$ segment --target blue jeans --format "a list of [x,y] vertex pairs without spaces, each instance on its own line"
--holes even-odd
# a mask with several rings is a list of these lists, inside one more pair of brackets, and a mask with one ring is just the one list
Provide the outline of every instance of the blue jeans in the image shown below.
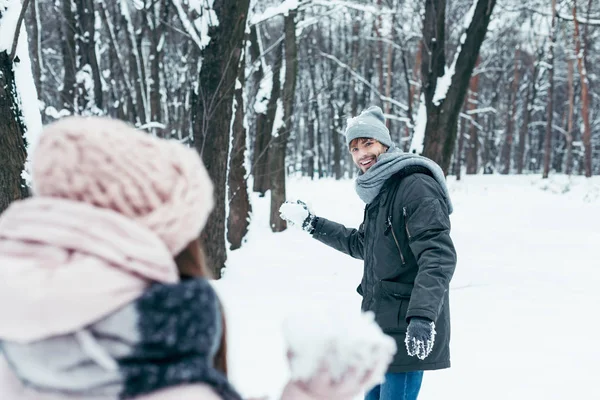
[[423,377],[423,371],[413,371],[415,372],[399,373],[387,373],[385,376],[385,382],[375,387],[366,395],[365,400],[417,400]]

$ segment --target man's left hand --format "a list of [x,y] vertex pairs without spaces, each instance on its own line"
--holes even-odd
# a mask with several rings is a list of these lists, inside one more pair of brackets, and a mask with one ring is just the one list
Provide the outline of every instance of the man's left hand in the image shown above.
[[429,319],[417,317],[410,318],[410,321],[407,330],[405,341],[406,348],[409,356],[417,356],[420,360],[424,360],[431,352],[433,348],[436,334],[435,327],[435,323]]

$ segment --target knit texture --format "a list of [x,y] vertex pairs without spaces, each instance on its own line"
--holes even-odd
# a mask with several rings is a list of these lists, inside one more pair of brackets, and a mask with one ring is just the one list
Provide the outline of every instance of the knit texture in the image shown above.
[[121,399],[127,399],[150,393],[160,389],[176,385],[196,383],[207,383],[225,400],[240,400],[241,398],[228,382],[225,376],[214,368],[213,360],[218,348],[223,330],[218,298],[208,281],[201,279],[195,279],[174,285],[157,284],[151,288],[138,300],[136,305],[140,316],[138,328],[141,340],[136,345],[132,354],[119,362],[125,378]]
[[[213,360],[218,348],[223,331],[219,301],[210,283],[203,279],[195,279],[176,284],[154,284],[141,297],[103,319],[75,332],[25,344],[2,340],[3,355],[20,382],[42,394],[52,394],[75,399],[87,398],[112,400],[142,398],[168,388],[177,388],[195,384],[205,384],[217,393],[222,400],[241,400],[240,396],[230,384],[224,374],[214,368]],[[85,333],[85,343],[81,341],[81,332]]]
[[68,117],[47,126],[41,136],[32,159],[33,192],[37,195],[63,198],[88,203],[97,207],[113,210],[136,221],[151,230],[163,240],[172,254],[177,254],[200,233],[213,207],[213,187],[207,172],[196,152],[177,142],[160,139],[140,131],[121,121],[97,117]]
[[385,118],[380,107],[373,106],[365,110],[359,115],[348,120],[346,131],[345,132],[346,144],[348,147],[352,140],[359,138],[371,138],[376,140],[388,147],[392,147],[394,144],[392,140],[388,129],[385,124]]
[[427,168],[431,173],[431,175],[441,187],[444,194],[444,198],[450,214],[454,210],[446,183],[444,174],[440,167],[433,161],[425,157],[409,153],[405,153],[397,147],[393,147],[379,156],[376,163],[364,173],[359,174],[356,180],[355,185],[356,192],[363,201],[368,204],[372,202],[379,193],[385,182],[392,176],[406,168],[419,166]]

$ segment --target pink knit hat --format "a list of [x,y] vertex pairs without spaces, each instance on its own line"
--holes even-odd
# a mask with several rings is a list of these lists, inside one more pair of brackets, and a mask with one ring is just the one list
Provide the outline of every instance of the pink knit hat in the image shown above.
[[47,126],[42,134],[32,159],[33,190],[36,195],[63,198],[87,203],[101,208],[113,210],[136,221],[156,234],[163,240],[173,255],[177,254],[199,235],[213,207],[213,185],[196,151],[188,148],[178,142],[159,139],[136,129],[121,121],[97,117],[68,117]]

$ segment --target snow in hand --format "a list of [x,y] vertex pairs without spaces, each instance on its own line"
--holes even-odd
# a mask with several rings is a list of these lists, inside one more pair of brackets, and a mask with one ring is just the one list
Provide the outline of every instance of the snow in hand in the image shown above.
[[[446,370],[426,372],[419,400],[568,400],[600,400],[600,390],[597,383],[600,340],[586,340],[584,346],[570,346],[565,337],[573,321],[583,321],[582,335],[600,330],[597,317],[600,300],[600,272],[597,247],[600,242],[600,177],[586,178],[555,176],[543,181],[540,175],[519,176],[469,175],[459,182],[449,176],[448,181],[455,209],[452,215],[452,234],[458,253],[458,264],[450,289],[452,327],[451,350],[452,367]],[[320,312],[325,305],[343,312],[359,312],[361,299],[355,290],[362,276],[362,262],[329,248],[297,228],[274,234],[269,227],[269,196],[262,198],[252,195],[253,215],[247,241],[242,248],[229,253],[224,278],[214,283],[227,312],[227,323],[230,379],[246,398],[268,396],[270,400],[277,399],[290,374],[286,354],[287,348],[283,328],[285,319],[299,312]],[[314,214],[357,228],[362,221],[364,205],[355,193],[353,181],[288,179],[287,184],[288,199],[299,198],[309,202]]]
[[279,210],[282,217],[291,223],[301,228],[303,227],[303,223],[309,215],[309,212],[306,207],[303,207],[302,205],[295,202],[287,202],[282,204]]
[[368,384],[368,388],[383,381],[384,375],[388,365],[396,351],[396,344],[394,340],[384,334],[375,322],[373,313],[360,313],[330,308],[324,305],[323,309],[300,313],[288,317],[284,324],[284,335],[288,348],[292,355],[290,362],[291,376],[295,379],[305,381],[316,375],[323,364],[333,379],[339,381],[351,368],[357,376],[363,376],[373,370],[372,379]]

